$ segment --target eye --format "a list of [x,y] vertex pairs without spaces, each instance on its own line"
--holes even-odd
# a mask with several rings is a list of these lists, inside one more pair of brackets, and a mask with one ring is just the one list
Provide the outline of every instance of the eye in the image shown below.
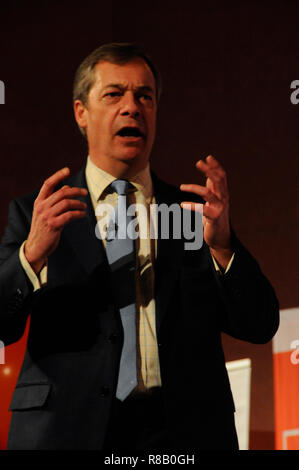
[[113,101],[117,99],[121,96],[121,92],[120,91],[116,91],[114,92],[109,92],[104,95],[104,98],[109,101],[113,100]]
[[144,94],[139,97],[147,101],[152,101],[152,96],[147,94]]

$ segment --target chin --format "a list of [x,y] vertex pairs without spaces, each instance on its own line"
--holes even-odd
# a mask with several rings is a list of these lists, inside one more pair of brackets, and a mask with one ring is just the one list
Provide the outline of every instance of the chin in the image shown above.
[[124,156],[124,154],[118,158],[119,162],[120,162],[131,171],[137,172],[144,168],[147,164],[148,160],[148,158],[146,158],[144,154],[134,152],[131,153],[126,153]]
[[132,148],[127,148],[122,152],[119,155],[119,159],[123,161],[135,160],[139,160],[144,158],[144,150],[143,152],[139,149],[131,147]]

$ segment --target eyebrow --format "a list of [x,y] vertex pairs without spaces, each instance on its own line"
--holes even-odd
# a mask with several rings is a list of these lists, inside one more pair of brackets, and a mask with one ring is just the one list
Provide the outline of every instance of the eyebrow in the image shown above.
[[[107,85],[106,85],[103,90],[104,91],[109,88],[116,88],[120,90],[124,90],[126,88],[122,85],[117,83],[111,83]],[[153,95],[154,93],[154,91],[151,86],[147,85],[143,85],[136,88],[136,91],[151,92]]]

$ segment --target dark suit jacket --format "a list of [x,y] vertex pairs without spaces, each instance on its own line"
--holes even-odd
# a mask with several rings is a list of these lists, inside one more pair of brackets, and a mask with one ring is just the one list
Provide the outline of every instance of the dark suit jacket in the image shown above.
[[[23,333],[27,317],[32,313],[26,353],[10,406],[12,413],[8,444],[8,449],[101,449],[107,426],[112,399],[115,395],[123,336],[123,332],[119,313],[114,303],[108,265],[102,244],[95,236],[96,222],[90,199],[88,199],[88,216],[64,227],[58,248],[48,259],[48,285],[34,293],[19,261],[19,247],[28,235],[36,193],[11,201],[7,225],[0,250],[0,339],[7,345],[18,340]],[[158,252],[155,268],[156,327],[161,373],[165,420],[173,449],[230,449],[237,447],[234,423],[234,406],[221,343],[221,331],[226,332],[234,337],[255,343],[268,342],[277,330],[279,321],[278,304],[274,291],[251,255],[233,234],[235,258],[228,274],[220,276],[216,273],[207,245],[196,251],[185,251],[182,239],[158,240]],[[181,191],[152,176],[157,203],[173,204],[187,198]],[[83,170],[68,179],[67,185],[87,187]]]

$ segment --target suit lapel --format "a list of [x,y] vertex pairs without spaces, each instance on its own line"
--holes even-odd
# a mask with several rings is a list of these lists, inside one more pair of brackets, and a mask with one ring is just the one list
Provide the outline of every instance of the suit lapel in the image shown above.
[[[77,198],[87,203],[87,211],[85,217],[69,224],[64,229],[64,237],[72,247],[79,261],[89,275],[102,263],[107,263],[107,261],[103,245],[100,239],[97,238],[95,234],[96,220],[94,211],[89,193],[85,198]],[[88,189],[87,186],[85,176],[85,167],[79,173],[69,178],[66,184],[76,187],[80,187]]]
[[[175,287],[178,280],[179,270],[182,260],[183,249],[182,248],[183,240],[172,239],[170,227],[170,235],[169,239],[162,239],[158,225],[157,256],[155,263],[155,293],[156,315],[156,330],[158,335],[161,325],[167,311],[167,308],[174,292]],[[178,190],[160,180],[152,173],[153,186],[157,206],[163,203],[170,207],[171,204],[179,202],[178,196],[179,196]]]

